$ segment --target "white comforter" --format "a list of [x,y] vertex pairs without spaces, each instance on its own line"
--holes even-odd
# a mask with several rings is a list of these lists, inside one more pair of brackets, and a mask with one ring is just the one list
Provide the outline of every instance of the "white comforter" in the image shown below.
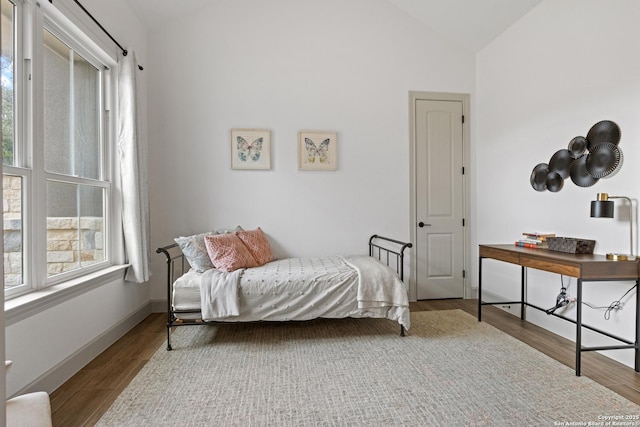
[[[198,282],[200,289],[200,305],[203,321],[270,321],[307,320],[318,318],[370,317],[391,319],[402,325],[408,330],[410,326],[409,306],[406,287],[399,279],[394,271],[374,258],[363,256],[336,257],[317,258],[289,258],[270,262],[260,267],[241,270],[231,273],[212,272],[199,273],[189,272],[186,276],[195,275],[199,280],[189,277],[190,283]],[[181,278],[176,282],[175,287],[186,286],[181,284]]]

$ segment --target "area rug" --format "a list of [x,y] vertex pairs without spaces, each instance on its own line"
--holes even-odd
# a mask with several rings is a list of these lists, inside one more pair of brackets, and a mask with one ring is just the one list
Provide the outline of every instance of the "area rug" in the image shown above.
[[400,337],[398,325],[388,320],[366,319],[317,320],[305,322],[232,324],[210,326],[188,326],[177,328],[172,337],[173,352],[160,348],[99,421],[98,426],[502,426],[606,425],[606,421],[638,421],[640,407],[585,377],[576,377],[573,370],[461,310],[412,312],[412,326],[406,337]]

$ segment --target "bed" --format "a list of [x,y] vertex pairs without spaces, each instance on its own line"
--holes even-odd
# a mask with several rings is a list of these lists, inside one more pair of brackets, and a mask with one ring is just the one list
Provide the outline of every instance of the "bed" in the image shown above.
[[320,318],[387,318],[400,324],[400,335],[404,336],[410,325],[410,318],[407,289],[404,283],[404,252],[411,244],[373,234],[369,240],[369,255],[338,256],[276,259],[255,267],[241,268],[231,272],[220,271],[216,268],[194,268],[191,264],[197,265],[191,256],[185,256],[187,247],[175,243],[156,249],[156,253],[164,255],[166,264],[167,304],[167,350],[172,350],[171,331],[174,326],[201,325],[217,322],[302,321]]

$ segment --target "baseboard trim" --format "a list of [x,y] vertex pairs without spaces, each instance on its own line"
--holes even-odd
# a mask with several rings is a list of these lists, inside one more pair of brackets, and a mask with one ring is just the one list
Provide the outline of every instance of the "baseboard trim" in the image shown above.
[[162,299],[160,300],[151,300],[151,309],[153,313],[166,313],[167,311],[167,300]]
[[44,391],[51,393],[63,384],[80,370],[133,328],[152,313],[152,303],[149,301],[127,317],[102,334],[98,336],[77,351],[11,396],[6,398],[37,391]]

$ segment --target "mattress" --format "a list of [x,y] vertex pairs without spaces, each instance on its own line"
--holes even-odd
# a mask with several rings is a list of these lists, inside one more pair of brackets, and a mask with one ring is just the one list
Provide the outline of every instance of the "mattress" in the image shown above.
[[[382,307],[358,308],[357,296],[358,286],[358,272],[341,257],[317,257],[313,258],[289,258],[273,261],[260,267],[245,269],[241,274],[239,290],[240,315],[216,320],[228,322],[308,320],[318,318],[372,317],[393,319],[409,329],[409,314],[408,301],[405,307]],[[173,307],[176,311],[200,309],[200,284],[204,274],[191,269],[173,283]],[[176,313],[176,317],[184,319],[200,318],[199,313]],[[403,283],[398,279],[396,285],[405,287]]]

